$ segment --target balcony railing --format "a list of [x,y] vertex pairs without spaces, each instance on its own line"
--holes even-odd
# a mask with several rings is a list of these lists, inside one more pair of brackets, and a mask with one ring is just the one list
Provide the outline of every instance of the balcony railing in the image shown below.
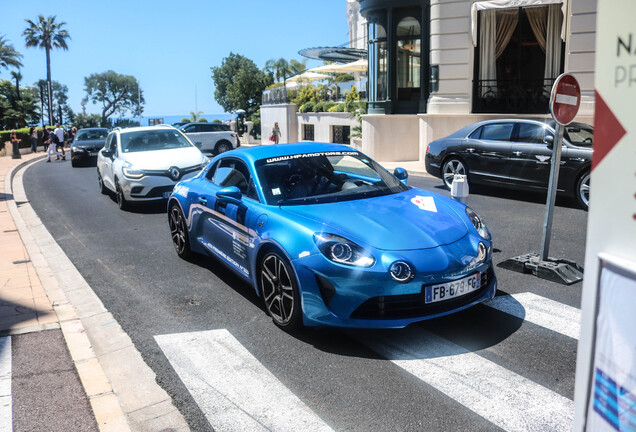
[[497,80],[478,80],[473,82],[473,113],[497,113],[520,114],[544,114],[549,112],[549,102],[550,94],[554,79],[548,79],[544,80],[513,81]]
[[[366,100],[366,78],[361,81],[352,81],[337,83],[336,85],[329,86],[324,89],[321,95],[321,99],[325,101],[340,102],[344,102],[346,94],[355,85],[360,95],[361,100]],[[264,91],[262,97],[262,105],[274,104],[290,103],[290,101],[297,97],[298,92],[298,88],[292,88],[279,87],[270,89]]]

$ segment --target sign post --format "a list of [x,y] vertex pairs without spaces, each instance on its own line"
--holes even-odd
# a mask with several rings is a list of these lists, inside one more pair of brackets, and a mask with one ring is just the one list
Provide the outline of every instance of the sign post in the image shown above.
[[540,254],[531,253],[508,259],[500,263],[500,267],[523,273],[532,273],[541,278],[564,284],[572,284],[582,280],[583,269],[571,260],[549,258],[549,250],[556,195],[561,159],[562,145],[564,133],[564,127],[572,122],[579,110],[581,95],[580,87],[576,79],[571,74],[562,74],[556,80],[553,86],[550,99],[550,111],[556,123],[556,137],[552,144],[552,156],[545,216],[544,221]]
[[548,256],[556,195],[561,157],[562,145],[564,131],[563,127],[571,123],[578,112],[580,104],[580,87],[576,79],[571,74],[563,74],[558,77],[553,86],[550,101],[550,111],[557,124],[556,129],[556,139],[553,143],[552,154],[551,168],[546,206],[546,211],[543,228],[541,252],[540,257],[542,261],[548,261]]

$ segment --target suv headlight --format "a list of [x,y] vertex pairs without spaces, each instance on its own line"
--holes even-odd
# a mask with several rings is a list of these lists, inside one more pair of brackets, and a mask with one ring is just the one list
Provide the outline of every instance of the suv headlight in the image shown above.
[[144,176],[144,170],[135,168],[130,162],[125,162],[122,167],[122,169],[124,176],[130,179],[138,179]]
[[478,214],[468,207],[466,207],[466,213],[468,217],[477,231],[480,235],[480,236],[486,240],[490,240],[490,233],[488,229],[482,219]]
[[314,234],[314,240],[317,246],[324,256],[337,263],[351,266],[366,267],[370,267],[376,262],[371,254],[355,243],[342,237],[333,234],[323,233],[318,234]]

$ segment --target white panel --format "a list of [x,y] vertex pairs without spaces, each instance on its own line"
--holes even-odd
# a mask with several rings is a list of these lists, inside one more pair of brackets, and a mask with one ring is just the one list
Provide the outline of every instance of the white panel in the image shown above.
[[12,432],[12,390],[11,386],[12,374],[12,363],[11,340],[10,336],[0,338],[0,431]]

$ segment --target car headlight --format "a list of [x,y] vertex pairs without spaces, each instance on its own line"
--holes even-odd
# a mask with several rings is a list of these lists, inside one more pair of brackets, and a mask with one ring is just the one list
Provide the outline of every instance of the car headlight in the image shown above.
[[138,179],[144,176],[144,170],[135,168],[130,162],[125,162],[123,166],[122,165],[122,170],[125,177],[132,179]]
[[72,146],[71,149],[74,152],[84,152],[87,150],[81,147],[76,146]]
[[314,234],[314,241],[319,249],[328,259],[337,263],[353,266],[364,267],[370,267],[376,262],[371,254],[355,243],[342,237],[333,234],[323,233],[318,234]]
[[468,207],[466,207],[466,213],[468,217],[471,221],[473,225],[482,238],[489,240],[490,238],[490,233],[488,229],[482,219],[478,214]]

